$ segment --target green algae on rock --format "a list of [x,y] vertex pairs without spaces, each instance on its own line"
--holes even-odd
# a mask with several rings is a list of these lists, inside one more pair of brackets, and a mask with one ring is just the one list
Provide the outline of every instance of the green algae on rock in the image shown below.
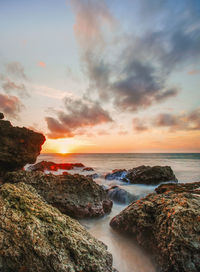
[[140,244],[155,254],[155,260],[158,265],[158,271],[165,272],[200,272],[200,193],[199,195],[200,182],[197,183],[185,184],[169,184],[162,185],[157,189],[157,193],[150,194],[144,198],[132,203],[118,215],[111,220],[110,225],[115,229],[121,232],[130,234],[134,236]]
[[20,182],[21,181],[28,184],[32,185],[41,196],[50,204],[58,208],[62,212],[70,216],[77,218],[93,217],[102,216],[106,213],[110,212],[112,207],[112,201],[108,197],[107,193],[101,186],[94,182],[91,178],[85,177],[81,175],[75,174],[77,175],[62,175],[56,176],[48,173],[48,175],[38,171],[34,172],[20,171],[13,172],[7,173],[5,177],[5,181],[12,183]]
[[21,183],[13,184],[6,183],[0,187],[0,271],[5,272],[19,272],[23,271],[30,272],[97,272],[108,272],[115,271],[112,267],[112,256],[107,250],[106,245],[94,238],[75,220],[61,213],[55,208],[45,202],[32,186],[19,182]]

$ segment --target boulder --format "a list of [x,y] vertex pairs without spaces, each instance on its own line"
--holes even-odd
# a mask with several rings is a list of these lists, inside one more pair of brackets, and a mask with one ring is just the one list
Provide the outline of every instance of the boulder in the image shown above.
[[86,167],[81,171],[93,171],[95,170],[91,167]]
[[127,175],[125,177],[124,181],[128,181],[133,184],[140,184],[153,185],[158,184],[164,182],[178,182],[178,181],[170,166],[154,166],[152,167],[143,165],[132,169],[128,171]]
[[32,185],[41,196],[50,204],[57,208],[62,212],[73,217],[78,218],[93,217],[102,216],[106,213],[110,212],[112,208],[112,201],[108,198],[107,193],[101,186],[95,183],[92,179],[78,174],[72,175],[60,175],[56,176],[52,174],[46,174],[42,172],[37,171],[33,172],[22,171],[13,172],[7,173],[4,179],[5,182],[15,183],[21,181],[28,184]]
[[50,171],[58,171],[59,169],[66,170],[71,170],[75,168],[76,167],[81,168],[85,166],[81,163],[56,163],[49,161],[42,161],[38,163],[30,166],[26,169],[29,171],[43,171],[47,170]]
[[13,127],[9,121],[0,120],[0,176],[4,175],[5,172],[10,171],[14,171],[22,168],[28,163],[34,163],[41,150],[41,145],[45,142],[45,137],[41,134],[33,131],[26,128]]
[[107,250],[106,245],[91,236],[79,222],[61,213],[55,208],[48,204],[40,197],[32,186],[20,182],[17,184],[5,184],[0,187],[0,271],[5,272],[78,272],[82,271],[87,272],[106,272],[117,271],[112,268],[112,256]]
[[115,202],[116,202],[120,204],[125,204],[127,205],[136,200],[140,198],[140,196],[138,195],[134,195],[128,192],[122,188],[121,188],[118,186],[113,186],[108,189],[107,190],[109,198]]
[[0,112],[0,120],[3,119],[4,119],[4,114]]
[[125,178],[127,174],[127,170],[125,169],[116,169],[111,172],[113,173],[109,173],[105,175],[105,179],[110,180],[123,180],[123,178]]
[[86,177],[94,179],[99,178],[99,175],[96,173],[92,174],[86,175]]
[[155,254],[155,260],[158,266],[158,271],[167,272],[200,272],[200,194],[199,190],[200,186],[200,182],[188,185],[190,184],[176,184],[162,185],[157,189],[157,193],[150,194],[144,198],[132,203],[118,215],[112,219],[110,223],[111,227],[123,233],[127,233],[136,238],[139,244]]

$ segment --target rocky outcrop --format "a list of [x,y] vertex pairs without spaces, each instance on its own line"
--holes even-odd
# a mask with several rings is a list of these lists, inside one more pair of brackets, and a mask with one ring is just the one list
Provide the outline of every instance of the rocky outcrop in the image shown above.
[[116,169],[111,172],[113,173],[109,173],[105,175],[105,179],[110,180],[122,180],[126,177],[127,173],[127,170],[125,169]]
[[86,175],[86,177],[94,179],[99,178],[99,175],[96,173],[92,174]]
[[26,128],[13,127],[9,121],[0,120],[0,176],[4,175],[5,172],[10,171],[21,169],[28,163],[34,163],[41,150],[41,145],[45,142],[45,137],[41,134],[33,131]]
[[158,266],[158,271],[167,272],[196,272],[200,271],[200,193],[199,195],[200,181],[199,183],[189,184],[176,184],[162,185],[157,189],[157,193],[150,194],[144,198],[132,203],[118,215],[111,220],[110,224],[113,228],[121,232],[129,233],[137,239],[138,243],[154,253],[156,262]]
[[124,181],[128,181],[133,184],[140,184],[153,185],[158,184],[162,182],[176,182],[178,181],[170,166],[152,166],[154,167],[146,166],[139,166],[128,171],[127,175],[125,177]]
[[5,272],[67,272],[108,272],[115,271],[112,267],[112,256],[107,250],[106,245],[94,238],[75,220],[61,213],[55,208],[45,203],[32,186],[20,182],[17,184],[5,184],[0,187],[0,271]]
[[128,192],[122,188],[121,188],[118,186],[113,186],[108,189],[107,190],[109,198],[115,202],[121,204],[125,204],[127,205],[136,200],[140,198],[140,196],[138,195],[134,195]]
[[0,120],[3,119],[4,119],[4,114],[0,112]]
[[62,175],[56,176],[48,173],[48,175],[38,171],[34,172],[19,171],[9,173],[5,176],[4,181],[12,183],[21,182],[32,185],[41,196],[50,204],[57,208],[62,212],[68,215],[72,216],[76,218],[93,217],[102,216],[106,213],[110,212],[112,207],[112,201],[108,199],[107,193],[101,186],[95,183],[92,179],[78,174],[74,175]]
[[86,167],[81,171],[93,171],[95,170],[91,167]]
[[49,161],[42,161],[38,163],[30,166],[26,169],[29,171],[43,171],[47,170],[50,171],[58,171],[59,169],[66,170],[71,170],[77,167],[77,168],[81,168],[85,166],[81,163],[56,163]]

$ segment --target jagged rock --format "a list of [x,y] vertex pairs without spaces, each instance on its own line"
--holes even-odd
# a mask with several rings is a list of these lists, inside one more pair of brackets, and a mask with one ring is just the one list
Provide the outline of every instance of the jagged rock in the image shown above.
[[41,134],[33,131],[26,128],[13,127],[9,121],[0,120],[0,176],[5,174],[5,172],[10,171],[21,169],[28,163],[34,163],[41,150],[41,145],[45,142],[45,137]]
[[73,217],[78,218],[91,217],[102,216],[106,213],[110,212],[112,208],[112,201],[108,198],[107,193],[101,186],[95,183],[92,179],[78,174],[72,175],[62,175],[56,176],[48,173],[48,175],[38,171],[34,172],[19,171],[17,172],[11,172],[6,174],[4,181],[12,183],[20,182],[21,181],[28,184],[32,185],[43,198],[50,204],[57,208],[62,212]]
[[108,195],[110,198],[112,200],[118,203],[123,204],[129,204],[134,201],[140,198],[140,196],[138,195],[134,195],[121,188],[118,186],[113,186],[108,189],[107,188]]
[[176,177],[171,168],[172,167],[166,166],[152,166],[154,167],[146,166],[139,166],[128,171],[127,175],[125,177],[124,181],[129,181],[130,183],[137,184],[142,184],[153,185],[158,184],[162,182],[169,182],[171,181],[178,182],[178,181]]
[[71,170],[75,168],[76,167],[81,168],[85,166],[81,163],[56,163],[49,161],[42,161],[38,163],[30,166],[26,169],[29,171],[43,171],[47,170],[50,171],[58,171],[59,169],[66,170]]
[[149,195],[142,199],[132,203],[118,215],[111,220],[110,225],[115,229],[123,233],[129,233],[136,238],[139,244],[140,244],[149,250],[154,252],[155,256],[155,260],[158,266],[158,271],[167,272],[200,272],[200,193],[199,195],[200,181],[199,183],[189,184],[177,184],[161,185],[157,190],[158,194],[154,193]]
[[91,167],[86,167],[81,171],[93,171],[95,170]]
[[109,173],[105,175],[105,179],[110,180],[115,180],[113,179],[118,180],[123,180],[123,179],[127,174],[127,170],[125,169],[116,169],[111,172],[113,173]]
[[92,174],[86,175],[86,177],[94,179],[99,178],[99,175],[96,173]]
[[0,120],[3,119],[4,119],[4,114],[0,112]]
[[17,184],[5,184],[0,187],[0,271],[5,272],[78,272],[82,271],[87,272],[106,272],[117,271],[112,268],[112,256],[107,250],[107,246],[93,237],[75,220],[61,213],[55,208],[45,203],[32,186],[20,182]]

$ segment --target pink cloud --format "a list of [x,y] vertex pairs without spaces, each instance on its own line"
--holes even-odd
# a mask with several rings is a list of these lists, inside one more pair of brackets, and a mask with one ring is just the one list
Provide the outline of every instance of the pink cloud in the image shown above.
[[46,67],[46,63],[45,63],[42,61],[40,61],[39,64],[40,67]]

